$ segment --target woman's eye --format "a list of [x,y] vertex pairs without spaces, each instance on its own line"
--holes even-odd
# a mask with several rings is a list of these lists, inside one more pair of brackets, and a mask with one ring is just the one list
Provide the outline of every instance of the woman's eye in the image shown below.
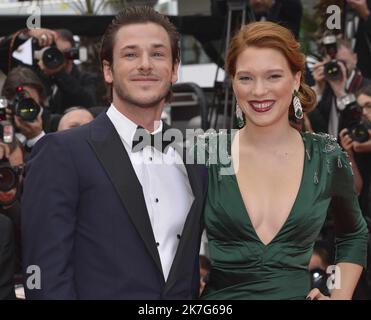
[[251,80],[251,78],[247,76],[243,76],[239,77],[239,80],[246,81],[247,80]]
[[277,74],[275,75],[271,75],[270,78],[274,79],[278,79],[282,77],[282,76]]

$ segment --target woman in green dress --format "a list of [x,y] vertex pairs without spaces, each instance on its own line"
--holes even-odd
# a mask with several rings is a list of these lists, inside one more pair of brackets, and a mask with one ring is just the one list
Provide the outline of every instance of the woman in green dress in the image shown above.
[[[244,118],[245,126],[234,135],[221,134],[209,135],[202,145],[209,155],[209,188],[205,211],[205,223],[208,236],[210,256],[212,263],[209,281],[201,298],[208,299],[350,299],[366,261],[367,228],[358,205],[357,196],[354,189],[351,165],[334,138],[323,134],[301,133],[291,126],[288,119],[289,111],[299,119],[315,105],[315,94],[303,81],[305,59],[296,40],[289,30],[272,22],[256,22],[243,27],[231,41],[226,58],[226,70],[230,76],[237,103],[237,116]],[[314,243],[320,232],[330,205],[334,213],[336,240],[336,271],[330,297],[325,296],[316,289],[311,290],[310,274],[307,269]],[[210,161],[210,156],[218,150],[218,161]],[[219,161],[225,150],[230,162]]]

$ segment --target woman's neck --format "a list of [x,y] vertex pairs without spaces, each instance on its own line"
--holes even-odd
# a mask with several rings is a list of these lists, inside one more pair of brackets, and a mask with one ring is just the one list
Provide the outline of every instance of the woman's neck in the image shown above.
[[246,145],[253,146],[259,148],[272,148],[277,149],[277,147],[282,146],[282,147],[290,145],[297,140],[299,134],[297,130],[291,127],[288,121],[287,123],[283,122],[282,124],[276,124],[272,126],[261,127],[253,125],[248,125],[240,130],[240,137],[239,137],[241,145]]

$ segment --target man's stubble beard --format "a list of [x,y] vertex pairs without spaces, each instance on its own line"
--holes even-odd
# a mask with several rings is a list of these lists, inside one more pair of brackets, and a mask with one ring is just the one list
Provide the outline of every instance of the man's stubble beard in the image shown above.
[[137,99],[131,95],[121,86],[120,87],[119,81],[114,81],[113,84],[113,88],[115,91],[117,96],[121,101],[137,107],[142,108],[148,109],[149,108],[158,106],[161,101],[164,101],[170,91],[171,87],[172,84],[169,82],[166,89],[164,92],[147,102],[140,101],[140,99]]

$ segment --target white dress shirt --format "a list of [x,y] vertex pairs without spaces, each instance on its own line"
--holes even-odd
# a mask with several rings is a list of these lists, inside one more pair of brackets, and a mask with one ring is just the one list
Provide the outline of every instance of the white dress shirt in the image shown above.
[[[127,152],[137,177],[142,187],[145,201],[161,261],[164,277],[167,280],[175,255],[182,232],[185,221],[194,199],[194,196],[189,181],[186,169],[180,155],[170,146],[165,154],[149,146],[144,147],[142,151],[132,152],[132,143],[134,135],[137,129],[137,125],[122,114],[112,104],[106,113],[116,129]],[[151,134],[154,134],[161,131],[163,125],[161,121],[159,127]]]

